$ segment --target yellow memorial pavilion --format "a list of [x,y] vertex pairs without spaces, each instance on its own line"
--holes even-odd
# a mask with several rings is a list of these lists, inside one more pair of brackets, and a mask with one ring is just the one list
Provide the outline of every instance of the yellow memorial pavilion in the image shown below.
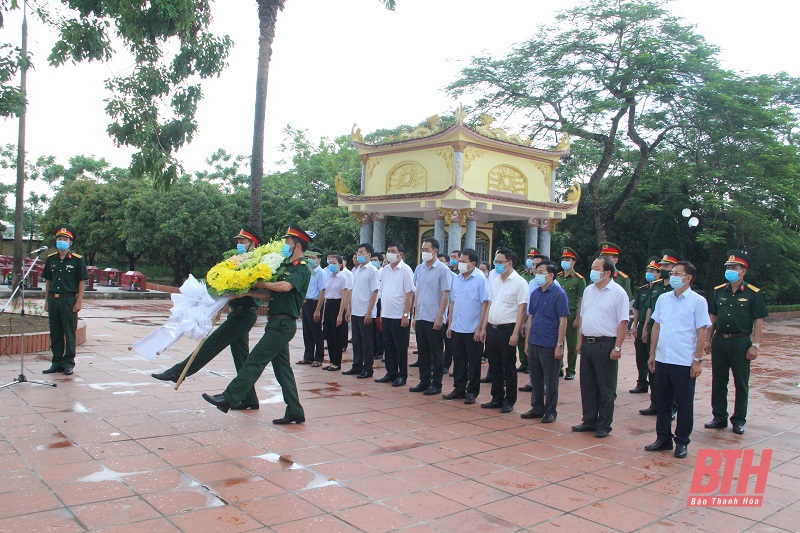
[[386,216],[395,216],[420,219],[418,239],[434,236],[441,244],[443,253],[465,248],[477,249],[482,261],[491,258],[493,221],[525,220],[527,226],[526,243],[528,247],[537,246],[543,254],[550,255],[550,236],[557,223],[577,211],[581,190],[578,184],[573,185],[565,203],[556,202],[555,185],[556,171],[561,157],[569,153],[569,138],[565,135],[553,150],[533,148],[528,141],[492,126],[492,117],[481,115],[483,124],[473,129],[464,124],[464,108],[459,107],[454,125],[443,127],[437,116],[429,118],[426,125],[407,133],[387,137],[379,144],[366,144],[354,124],[350,142],[359,150],[362,162],[360,194],[351,194],[340,177],[336,182],[338,202],[358,218],[361,225],[361,242],[371,242],[376,250],[385,251]]

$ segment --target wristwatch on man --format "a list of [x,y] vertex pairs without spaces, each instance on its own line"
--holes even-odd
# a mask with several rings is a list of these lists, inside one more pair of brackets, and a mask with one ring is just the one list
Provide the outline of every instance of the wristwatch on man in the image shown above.
[[699,363],[697,364],[702,364],[703,360],[702,358],[694,358],[694,362]]
[[617,346],[614,346],[614,350],[617,352],[621,352],[621,347]]
[[756,347],[758,349],[760,349],[760,343],[752,343],[751,346]]
[[403,316],[404,318],[408,318],[409,317],[409,313],[404,313]]

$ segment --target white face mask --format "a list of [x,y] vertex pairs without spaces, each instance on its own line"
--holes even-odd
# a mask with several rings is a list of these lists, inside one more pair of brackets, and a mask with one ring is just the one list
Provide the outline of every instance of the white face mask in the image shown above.
[[458,264],[458,268],[459,272],[463,274],[467,272],[468,268],[468,264],[467,263],[459,262]]
[[395,263],[397,262],[399,258],[399,254],[393,253],[387,253],[386,255],[387,261],[391,264]]
[[421,255],[423,261],[426,262],[431,261],[429,260],[433,259],[433,254],[430,252],[422,252]]

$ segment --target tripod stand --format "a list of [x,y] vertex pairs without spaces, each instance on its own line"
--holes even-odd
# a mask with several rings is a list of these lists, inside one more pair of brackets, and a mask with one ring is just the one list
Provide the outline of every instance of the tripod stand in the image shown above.
[[38,253],[28,269],[20,279],[13,293],[0,312],[4,312],[18,291],[20,292],[21,308],[20,355],[20,374],[14,381],[0,385],[0,389],[16,384],[23,383],[28,383],[44,385],[54,387],[58,384],[40,380],[28,380],[25,375],[24,366],[25,350],[24,339],[25,299],[25,289],[24,284],[25,280],[39,259]]

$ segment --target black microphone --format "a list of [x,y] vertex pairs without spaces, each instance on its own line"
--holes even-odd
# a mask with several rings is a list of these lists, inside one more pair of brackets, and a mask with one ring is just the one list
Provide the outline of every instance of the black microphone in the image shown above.
[[43,246],[39,248],[35,250],[34,250],[27,255],[31,256],[47,250],[48,248],[48,246]]

